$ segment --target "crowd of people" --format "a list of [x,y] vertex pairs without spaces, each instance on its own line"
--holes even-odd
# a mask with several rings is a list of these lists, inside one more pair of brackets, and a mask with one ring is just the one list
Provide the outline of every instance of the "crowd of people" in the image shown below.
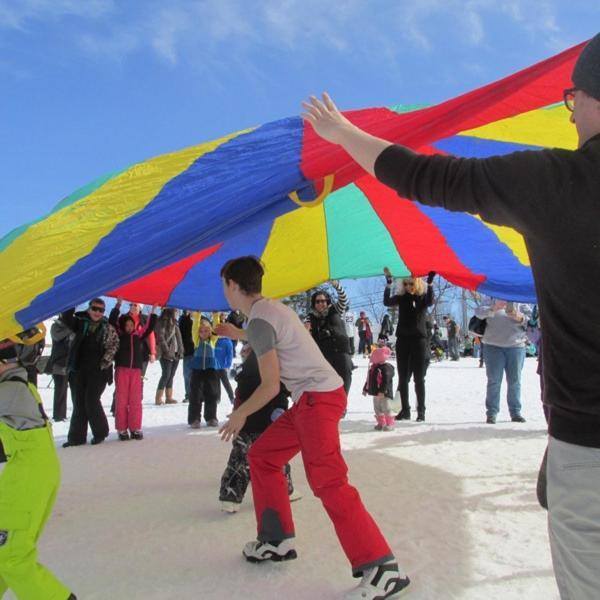
[[[99,399],[108,384],[116,381],[115,418],[119,439],[142,439],[142,378],[148,362],[160,359],[162,372],[155,403],[173,402],[173,378],[183,357],[187,380],[189,426],[198,427],[203,413],[207,426],[217,427],[216,410],[223,374],[235,348],[230,340],[247,340],[231,414],[219,431],[224,441],[235,441],[218,495],[234,513],[251,482],[257,527],[257,538],[244,545],[243,556],[252,563],[297,559],[294,524],[290,507],[293,491],[288,462],[300,452],[310,487],[325,509],[359,584],[347,596],[348,600],[392,598],[411,584],[356,489],[350,485],[340,447],[339,422],[345,413],[352,372],[350,355],[353,350],[346,328],[353,320],[344,318],[345,294],[336,282],[337,299],[320,290],[313,295],[310,313],[304,323],[288,306],[262,296],[263,265],[254,256],[228,260],[220,271],[225,298],[234,312],[225,320],[195,315],[185,337],[171,307],[144,316],[136,303],[123,315],[118,304],[107,319],[104,299],[94,297],[85,311],[63,311],[53,329],[57,347],[49,361],[57,389],[54,408],[57,420],[64,418],[64,385],[71,385],[73,406],[66,448],[85,444],[90,427],[94,446],[105,441],[110,427]],[[546,150],[469,160],[421,154],[368,134],[349,122],[328,96],[306,102],[304,116],[320,137],[343,148],[361,167],[406,198],[426,204],[479,215],[487,222],[513,228],[525,235],[543,320],[543,399],[548,412],[549,442],[540,473],[541,495],[548,510],[550,542],[557,583],[562,599],[595,600],[600,588],[600,518],[599,507],[600,415],[598,408],[600,334],[593,310],[584,304],[572,311],[572,298],[594,297],[598,272],[597,237],[600,146],[600,33],[583,49],[572,74],[574,88],[565,90],[564,99],[580,138],[578,151]],[[0,341],[0,439],[7,464],[0,477],[0,596],[9,587],[20,598],[76,599],[69,589],[37,562],[36,543],[50,513],[59,484],[59,464],[48,420],[35,385],[36,374],[26,354],[34,348],[33,337],[29,342]],[[392,273],[385,268],[384,305],[398,308],[395,350],[401,411],[395,418],[409,419],[408,382],[414,377],[418,420],[425,420],[425,374],[431,350],[425,312],[433,301],[433,271],[426,278],[406,277],[394,294]],[[499,408],[499,391],[504,372],[508,383],[508,406],[512,421],[521,423],[520,378],[532,319],[511,302],[500,299],[476,312],[487,378],[486,421],[494,425]],[[372,326],[366,314],[356,320],[360,352],[369,355],[371,364],[363,392],[372,396],[378,431],[393,427],[391,351],[383,335],[374,350]],[[447,322],[448,354],[458,361],[458,327]]]

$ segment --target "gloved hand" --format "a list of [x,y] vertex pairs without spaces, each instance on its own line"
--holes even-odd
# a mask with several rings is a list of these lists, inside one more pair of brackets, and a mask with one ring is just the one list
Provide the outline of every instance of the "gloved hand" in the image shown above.
[[387,283],[390,284],[393,282],[393,278],[391,272],[388,267],[384,267],[383,272]]
[[434,278],[436,274],[434,271],[430,271],[428,274],[427,279],[427,284],[429,285],[433,283]]

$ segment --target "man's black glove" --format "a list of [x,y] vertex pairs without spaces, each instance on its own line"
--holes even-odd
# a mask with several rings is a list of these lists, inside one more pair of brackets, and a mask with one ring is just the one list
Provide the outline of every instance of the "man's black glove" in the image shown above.
[[429,285],[433,283],[434,278],[436,274],[434,271],[430,271],[428,274],[427,279],[427,284]]
[[387,284],[391,284],[393,282],[393,278],[391,273],[389,269],[386,267],[384,267],[384,275],[386,279]]

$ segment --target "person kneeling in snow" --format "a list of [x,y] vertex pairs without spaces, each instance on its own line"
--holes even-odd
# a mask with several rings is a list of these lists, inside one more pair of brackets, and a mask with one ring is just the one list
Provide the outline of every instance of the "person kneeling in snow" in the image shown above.
[[363,395],[371,395],[373,399],[374,410],[377,423],[374,430],[381,431],[391,431],[394,429],[395,419],[390,403],[393,398],[393,387],[394,367],[385,361],[391,357],[391,351],[388,347],[384,346],[376,349],[372,354],[370,358],[371,363],[363,390]]
[[[262,408],[248,417],[244,426],[232,443],[232,447],[227,466],[222,477],[219,497],[223,512],[233,513],[238,512],[250,480],[250,472],[247,455],[252,445],[259,437],[288,407],[288,399],[289,393],[285,387],[281,385],[279,394]],[[257,358],[248,343],[242,347],[241,354],[243,362],[238,373],[235,378],[237,385],[235,396],[234,410],[249,399],[261,382]],[[294,491],[290,467],[287,463],[283,469],[287,479],[288,493],[291,501],[300,499],[301,495]]]
[[37,541],[51,512],[59,486],[60,468],[49,421],[43,410],[39,395],[34,385],[28,383],[26,371],[17,360],[13,343],[6,341],[0,343],[0,442],[3,447],[7,464],[0,475],[0,598],[8,588],[21,600],[75,600],[75,596],[47,569],[37,561]]

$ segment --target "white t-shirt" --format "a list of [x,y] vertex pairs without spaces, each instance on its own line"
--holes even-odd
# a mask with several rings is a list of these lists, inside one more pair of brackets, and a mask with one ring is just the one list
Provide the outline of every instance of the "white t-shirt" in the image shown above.
[[344,315],[343,319],[345,324],[346,334],[349,338],[355,338],[355,332],[356,328],[355,324],[356,318],[354,313],[348,310]]
[[343,385],[343,381],[323,356],[314,340],[294,311],[280,302],[269,299],[261,299],[254,303],[250,312],[247,330],[248,340],[258,358],[272,349],[276,350],[279,361],[281,380],[291,393],[293,402],[296,402],[305,391],[323,392],[336,390]]

